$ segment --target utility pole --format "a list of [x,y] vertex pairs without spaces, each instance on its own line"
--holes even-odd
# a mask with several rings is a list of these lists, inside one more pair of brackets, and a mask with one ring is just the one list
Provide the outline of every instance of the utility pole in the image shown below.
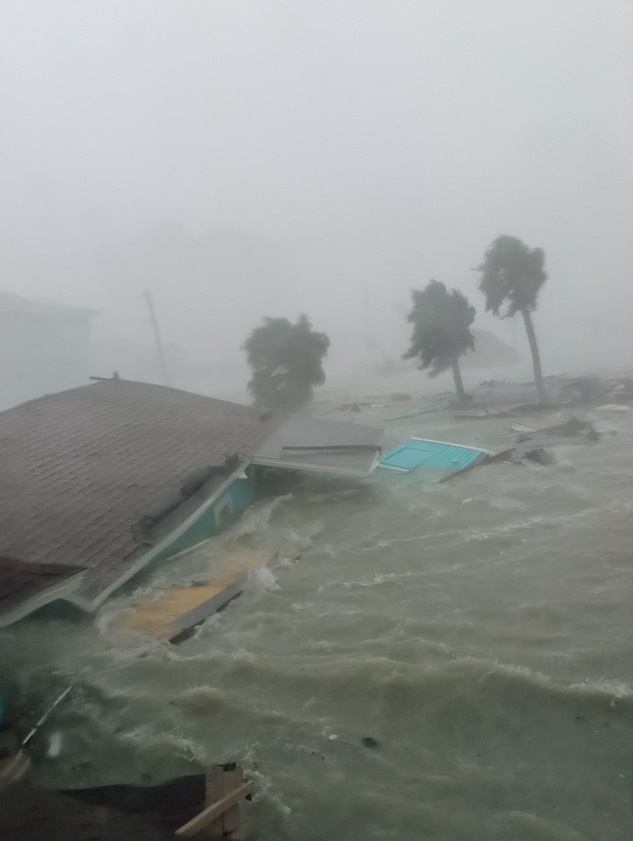
[[155,339],[158,357],[163,380],[165,385],[169,387],[169,382],[161,338],[154,308],[151,294],[149,290],[145,290],[144,294],[146,298]]

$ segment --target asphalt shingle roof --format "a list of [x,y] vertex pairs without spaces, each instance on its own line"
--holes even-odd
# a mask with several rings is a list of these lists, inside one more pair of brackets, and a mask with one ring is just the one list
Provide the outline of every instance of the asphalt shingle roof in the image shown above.
[[66,565],[27,563],[14,560],[10,558],[0,557],[0,612],[6,610],[57,583],[79,572],[81,568],[70,567]]
[[[87,569],[81,592],[92,599],[119,577],[142,551],[131,531],[144,511],[167,493],[176,491],[193,470],[223,462],[228,455],[237,453],[246,462],[271,432],[272,422],[260,420],[256,411],[249,407],[165,387],[119,380],[109,380],[34,400],[0,413],[0,555],[25,563],[68,566],[71,574],[83,567]],[[3,594],[4,577],[0,577],[0,600]]]

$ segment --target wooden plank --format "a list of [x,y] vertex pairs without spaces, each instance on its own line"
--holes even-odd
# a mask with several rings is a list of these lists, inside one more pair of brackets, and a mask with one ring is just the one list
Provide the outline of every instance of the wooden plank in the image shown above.
[[208,827],[214,820],[220,816],[228,809],[252,792],[253,782],[247,782],[241,784],[238,788],[229,793],[194,817],[188,823],[177,829],[175,834],[179,836],[191,837],[197,834],[201,830]]
[[[231,770],[224,770],[207,778],[206,806],[208,807],[230,793],[243,783],[241,766],[237,766]],[[209,832],[220,836],[225,835],[239,827],[239,805],[235,804],[228,809],[209,826]]]
[[205,802],[205,808],[216,802],[223,797],[225,793],[222,789],[220,783],[220,774],[216,772],[217,773],[207,774],[206,779]]
[[515,417],[516,413],[511,409],[498,408],[494,407],[489,407],[481,411],[472,413],[462,414],[453,414],[454,419],[467,420],[479,420]]
[[[215,803],[222,799],[229,792],[224,789],[223,782],[223,772],[218,772],[207,776],[207,783],[205,801],[205,808],[211,807]],[[212,822],[207,829],[205,835],[221,837],[223,833],[223,821],[222,816],[220,816]],[[240,779],[237,784],[242,783]]]
[[139,605],[135,611],[124,620],[127,627],[142,630],[160,639],[168,639],[185,628],[177,625],[179,619],[209,602],[217,604],[216,611],[222,603],[221,595],[241,579],[243,575],[239,574],[222,578],[210,584],[184,588],[178,587],[170,588],[158,598],[148,603]]
[[274,553],[242,549],[232,549],[212,559],[214,579],[204,584],[185,587],[171,587],[154,600],[137,605],[135,609],[122,620],[126,627],[145,632],[157,638],[170,641],[180,638],[211,615],[219,610],[240,593],[248,570],[267,565],[274,559]]
[[[240,824],[240,805],[236,803],[224,812],[221,819],[221,834],[227,835],[239,828]],[[243,783],[242,768],[238,766],[232,771],[225,771],[221,776],[223,790],[222,794],[227,795],[238,786]]]
[[412,418],[417,416],[429,414],[434,413],[438,413],[439,410],[437,406],[425,409],[416,411],[412,411],[404,415],[386,418],[385,422],[402,420]]
[[235,804],[226,811],[222,817],[223,825],[223,835],[233,837],[233,833],[239,830],[240,826],[240,815],[239,804]]
[[172,621],[171,632],[168,637],[169,641],[175,643],[187,637],[187,632],[193,629],[207,618],[220,610],[241,593],[246,582],[246,576],[242,575],[229,583],[215,595],[201,603],[185,614]]

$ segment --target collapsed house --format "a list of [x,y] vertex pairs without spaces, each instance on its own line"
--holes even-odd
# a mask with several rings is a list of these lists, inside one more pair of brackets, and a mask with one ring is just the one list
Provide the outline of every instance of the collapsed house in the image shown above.
[[262,415],[254,408],[161,386],[111,379],[33,400],[0,413],[0,627],[6,626],[51,603],[66,602],[87,613],[95,610],[121,586],[149,564],[170,558],[200,543],[225,526],[256,499],[258,467],[316,473],[358,479],[370,474],[380,459],[382,428],[305,418]]

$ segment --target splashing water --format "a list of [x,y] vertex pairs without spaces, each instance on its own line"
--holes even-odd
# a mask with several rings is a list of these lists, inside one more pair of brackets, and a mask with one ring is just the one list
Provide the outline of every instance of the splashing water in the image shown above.
[[[112,599],[95,626],[28,622],[0,634],[1,661],[17,675],[25,697],[45,691],[42,675],[52,685],[80,674],[80,685],[50,726],[63,735],[59,754],[42,758],[37,771],[42,784],[77,786],[150,777],[156,780],[221,761],[240,760],[255,780],[257,793],[250,818],[262,839],[321,839],[468,841],[628,841],[633,835],[632,781],[633,717],[630,599],[632,581],[630,491],[633,468],[633,423],[624,417],[617,420],[618,433],[593,446],[563,447],[564,463],[544,470],[501,465],[472,472],[457,482],[432,486],[378,481],[359,496],[313,498],[301,492],[257,505],[229,534],[160,569],[146,587],[149,596],[176,581],[196,580],[224,540],[248,540],[253,546],[280,550],[271,568],[252,570],[243,596],[210,620],[178,648],[142,638],[117,640],[110,631],[128,596]],[[397,431],[466,441],[475,434],[493,450],[507,432],[500,420],[438,430],[433,419]]]

